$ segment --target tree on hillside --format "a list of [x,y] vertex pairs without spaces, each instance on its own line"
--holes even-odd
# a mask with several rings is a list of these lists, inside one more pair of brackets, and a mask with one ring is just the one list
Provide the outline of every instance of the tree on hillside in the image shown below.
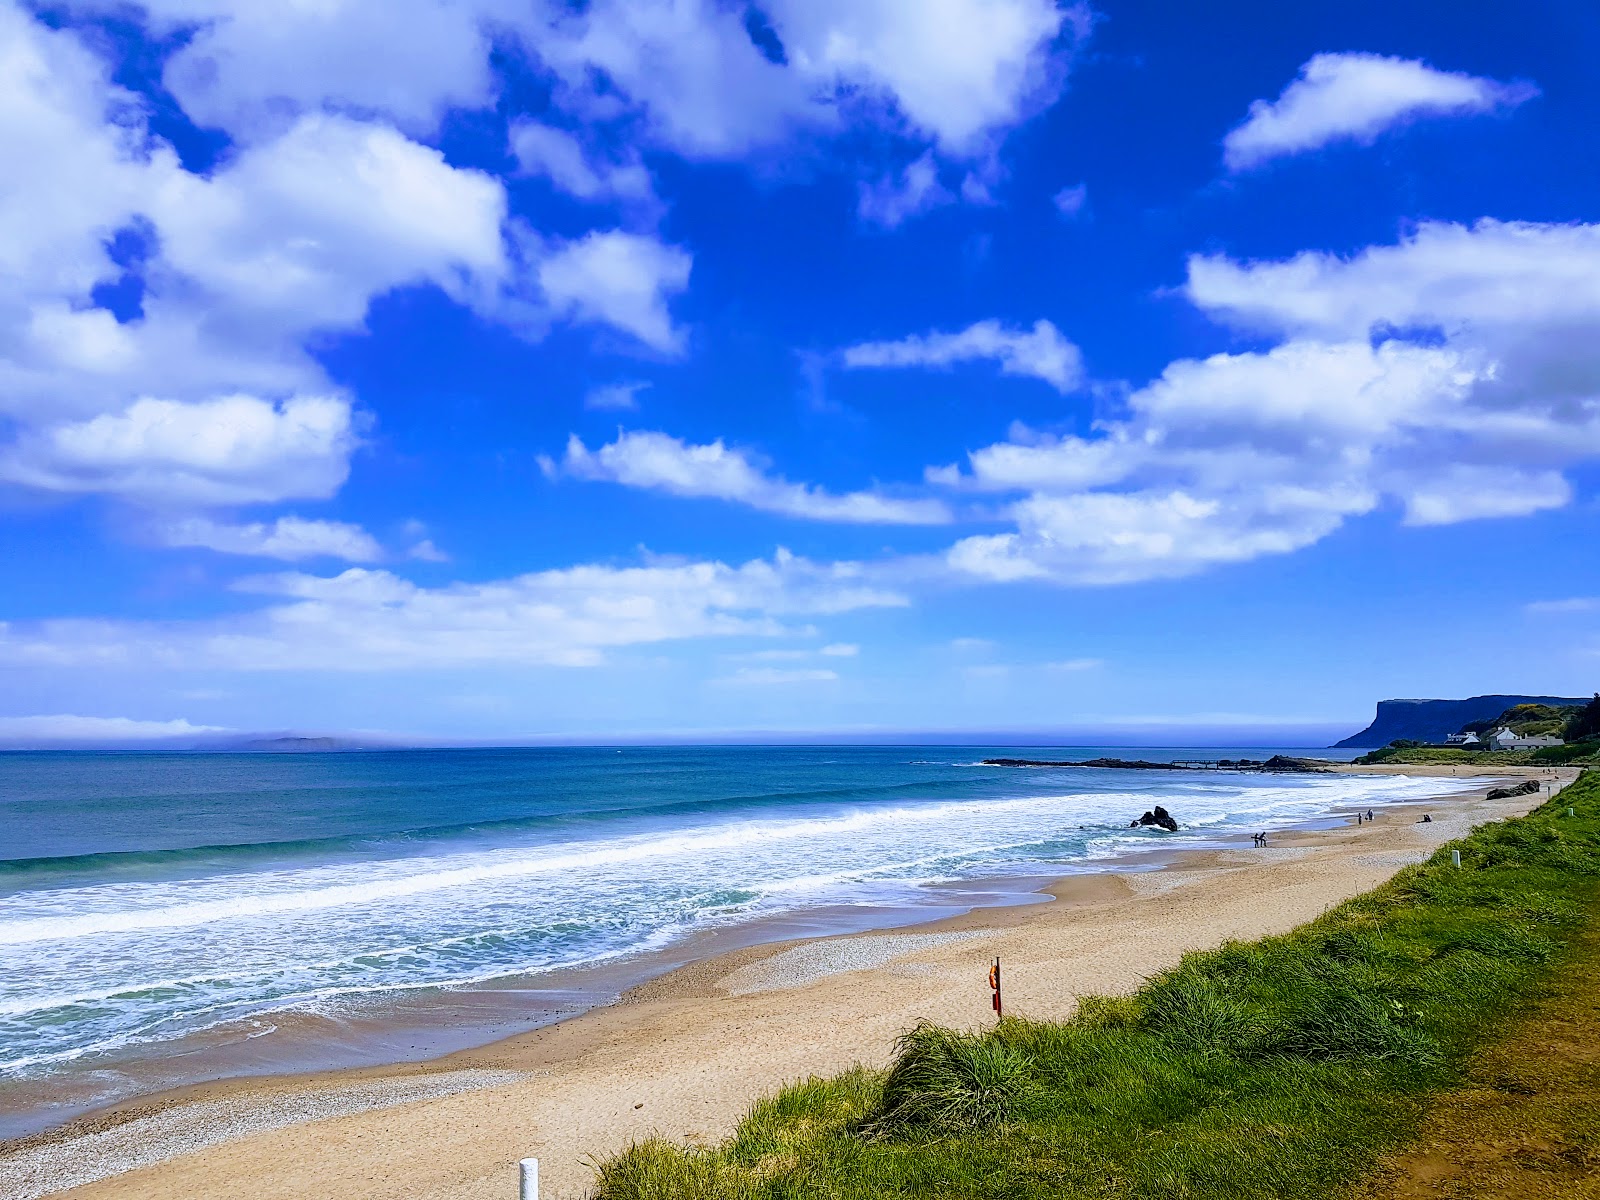
[[1600,693],[1596,693],[1592,700],[1575,714],[1566,724],[1563,730],[1564,741],[1571,742],[1600,737]]

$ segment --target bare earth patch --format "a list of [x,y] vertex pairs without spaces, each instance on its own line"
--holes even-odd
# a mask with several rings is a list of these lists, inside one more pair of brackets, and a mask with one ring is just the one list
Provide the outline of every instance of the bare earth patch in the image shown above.
[[1571,957],[1552,974],[1537,1002],[1510,1022],[1504,1038],[1480,1050],[1463,1087],[1445,1094],[1432,1105],[1416,1143],[1383,1163],[1377,1175],[1354,1194],[1361,1200],[1569,1200],[1600,1197],[1600,932],[1591,927],[1573,944]]

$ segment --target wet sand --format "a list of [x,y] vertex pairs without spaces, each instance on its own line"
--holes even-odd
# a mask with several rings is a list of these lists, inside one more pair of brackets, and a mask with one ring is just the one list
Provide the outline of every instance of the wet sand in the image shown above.
[[[248,1195],[258,1200],[323,1197],[333,1200],[484,1200],[515,1195],[517,1159],[538,1156],[546,1197],[582,1197],[593,1176],[589,1163],[648,1135],[711,1143],[725,1136],[756,1097],[791,1080],[887,1060],[895,1036],[920,1018],[971,1027],[992,1019],[985,977],[992,956],[1005,960],[1007,1011],[1044,1020],[1067,1017],[1082,994],[1128,992],[1188,951],[1286,930],[1375,885],[1475,825],[1523,813],[1544,799],[1540,794],[1488,802],[1488,786],[1526,773],[1565,784],[1578,773],[1484,768],[1480,791],[1383,811],[1372,824],[1274,835],[1270,845],[1185,854],[1163,871],[1077,875],[1050,887],[1051,903],[976,911],[907,931],[837,937],[750,948],[695,963],[627,993],[620,1002],[553,1026],[425,1063],[216,1083],[124,1106],[0,1150],[0,1195],[17,1200],[65,1194],[85,1200],[201,1200]],[[1405,767],[1394,773],[1450,777],[1452,768]]]

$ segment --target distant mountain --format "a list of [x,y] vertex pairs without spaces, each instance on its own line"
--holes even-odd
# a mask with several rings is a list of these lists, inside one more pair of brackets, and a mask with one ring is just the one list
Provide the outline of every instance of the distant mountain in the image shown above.
[[372,744],[345,738],[322,736],[280,736],[246,741],[233,748],[242,750],[261,752],[326,752],[373,748]]
[[1557,707],[1586,704],[1587,698],[1509,695],[1484,695],[1461,700],[1419,699],[1391,699],[1378,702],[1374,721],[1364,730],[1335,744],[1336,748],[1381,748],[1398,739],[1410,739],[1437,744],[1470,722],[1493,719],[1517,704],[1537,704]]

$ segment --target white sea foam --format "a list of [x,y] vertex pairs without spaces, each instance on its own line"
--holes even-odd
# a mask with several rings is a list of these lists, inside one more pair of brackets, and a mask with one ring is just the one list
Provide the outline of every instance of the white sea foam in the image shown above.
[[[389,991],[466,983],[609,959],[668,944],[690,930],[819,906],[917,903],[925,882],[1007,873],[1039,874],[1156,845],[1184,845],[1229,830],[1271,828],[1349,807],[1375,807],[1470,786],[1463,781],[1341,776],[1294,778],[1165,776],[1139,782],[1139,792],[1096,790],[987,799],[797,805],[791,816],[764,810],[616,822],[611,833],[556,840],[550,832],[510,835],[504,845],[475,840],[413,856],[226,871],[194,878],[95,883],[0,896],[0,941],[8,967],[0,981],[0,1067],[21,1072],[288,1009],[318,1007]],[[1174,810],[1185,828],[1176,836],[1126,828],[1127,819],[1158,803]]]

